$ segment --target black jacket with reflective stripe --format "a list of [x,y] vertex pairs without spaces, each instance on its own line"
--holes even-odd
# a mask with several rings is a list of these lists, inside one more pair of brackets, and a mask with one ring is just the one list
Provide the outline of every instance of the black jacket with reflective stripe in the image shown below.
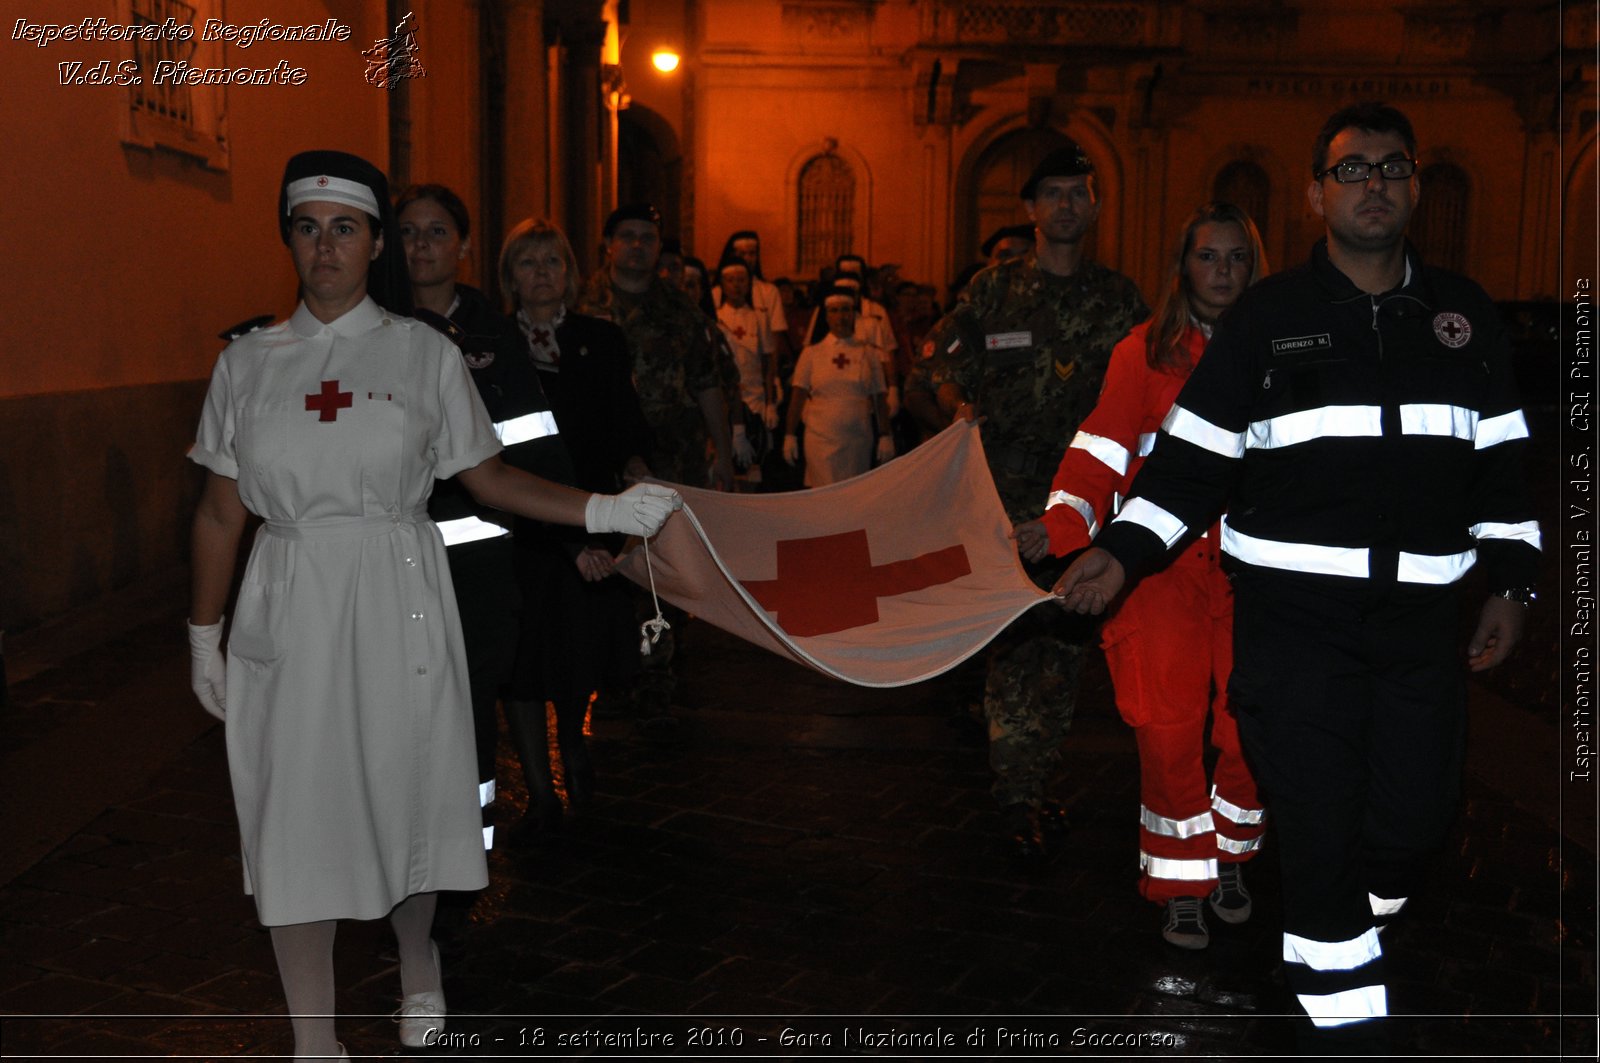
[[[1534,520],[1522,473],[1526,438],[1477,447],[1475,426],[1508,426],[1512,435],[1525,435],[1505,334],[1497,310],[1482,289],[1465,277],[1425,266],[1409,245],[1410,282],[1378,297],[1360,291],[1329,259],[1325,242],[1317,243],[1308,264],[1258,282],[1219,322],[1205,354],[1176,401],[1173,418],[1191,414],[1189,435],[1171,418],[1130,491],[1198,530],[1226,507],[1229,528],[1266,541],[1369,550],[1369,581],[1394,582],[1399,555],[1455,555],[1476,548],[1494,588],[1532,585],[1537,567],[1537,547],[1517,538],[1475,538],[1470,529],[1479,524],[1519,525]],[[1165,548],[1158,535],[1128,519],[1109,524],[1097,540],[1134,574],[1158,565]],[[1222,454],[1230,442],[1243,447],[1243,459]],[[1230,556],[1232,569],[1257,568]],[[1348,576],[1314,576],[1352,584]]]
[[[465,285],[456,285],[459,303],[450,319],[468,335],[465,356],[472,377],[491,419],[499,426],[526,415],[549,412],[550,407],[528,352],[526,341],[513,321],[495,310],[481,291]],[[504,447],[500,457],[508,464],[559,483],[573,483],[572,464],[559,434],[551,434]],[[437,522],[472,516],[509,527],[512,516],[477,504],[455,478],[437,483],[428,504],[430,518]]]

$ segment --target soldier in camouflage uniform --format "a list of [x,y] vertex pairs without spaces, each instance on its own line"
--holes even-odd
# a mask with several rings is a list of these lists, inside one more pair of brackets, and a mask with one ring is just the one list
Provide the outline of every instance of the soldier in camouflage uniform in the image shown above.
[[580,294],[576,311],[615,322],[624,331],[633,361],[635,387],[653,435],[652,450],[645,457],[653,475],[665,480],[697,487],[706,487],[708,441],[715,449],[712,481],[720,489],[730,488],[733,474],[727,393],[737,394],[737,369],[722,355],[711,331],[715,325],[678,289],[656,275],[655,266],[660,249],[659,216],[647,203],[622,206],[610,215],[603,230],[609,260],[591,276]]
[[[644,456],[651,474],[669,482],[706,487],[708,442],[715,452],[710,481],[720,490],[731,490],[733,473],[729,395],[737,397],[737,369],[713,336],[714,324],[678,289],[655,273],[661,247],[659,212],[647,203],[622,205],[609,216],[603,229],[608,261],[590,277],[580,294],[576,311],[615,322],[622,329],[632,358],[635,389],[651,433],[650,449]],[[677,728],[670,710],[676,685],[677,634],[688,619],[681,611],[664,606],[671,626],[650,646],[632,695],[634,716],[646,734],[669,738]],[[636,593],[636,613],[641,620],[654,616],[654,605],[648,593]]]
[[[1082,241],[1098,214],[1091,161],[1075,143],[1047,155],[1020,192],[1037,231],[1033,251],[985,270],[972,280],[967,298],[933,328],[907,384],[906,406],[925,426],[940,427],[955,417],[984,417],[982,435],[990,470],[1020,543],[1043,529],[1034,518],[1044,507],[1058,458],[1097,399],[1113,345],[1149,313],[1135,285],[1125,276],[1082,258]],[[1007,840],[1016,857],[1035,862],[1050,856],[1048,836],[1064,825],[1064,812],[1042,794],[1074,710],[1077,675],[1090,630],[1053,610],[1031,610],[1005,630],[990,646],[984,696],[995,796],[1002,809]],[[1049,558],[1026,567],[1040,587],[1050,588],[1066,561]]]

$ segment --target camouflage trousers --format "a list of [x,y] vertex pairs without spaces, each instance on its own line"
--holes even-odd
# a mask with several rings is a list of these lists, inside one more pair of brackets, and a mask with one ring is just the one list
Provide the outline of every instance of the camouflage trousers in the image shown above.
[[667,482],[700,488],[707,487],[709,480],[708,441],[702,415],[696,409],[671,417],[664,417],[652,423],[654,445],[645,457],[654,476]]
[[988,724],[990,765],[996,776],[991,790],[1001,808],[1015,803],[1040,804],[1046,784],[1060,761],[1060,747],[1071,725],[1076,703],[1078,677],[1084,655],[1092,644],[1089,625],[1081,618],[1067,615],[1048,603],[1023,614],[990,644],[983,706]]

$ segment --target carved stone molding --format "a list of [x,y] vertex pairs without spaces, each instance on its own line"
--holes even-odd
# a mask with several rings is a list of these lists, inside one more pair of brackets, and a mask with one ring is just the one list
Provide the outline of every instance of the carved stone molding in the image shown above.
[[1297,10],[1278,3],[1246,3],[1208,9],[1203,16],[1208,48],[1222,50],[1232,54],[1247,52],[1257,55],[1281,53],[1293,45],[1298,29],[1299,14]]
[[1501,23],[1501,12],[1480,5],[1452,4],[1451,5],[1401,8],[1405,37],[1405,51],[1408,57],[1444,60],[1467,58],[1495,33]]
[[883,0],[785,0],[782,6],[782,22],[787,31],[801,44],[846,45],[866,41],[878,6]]

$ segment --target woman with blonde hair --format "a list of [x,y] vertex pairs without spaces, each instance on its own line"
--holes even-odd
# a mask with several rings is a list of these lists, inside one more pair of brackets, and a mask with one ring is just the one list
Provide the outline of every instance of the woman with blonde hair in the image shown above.
[[[624,688],[637,668],[637,640],[628,591],[611,574],[622,537],[543,528],[525,522],[514,530],[519,580],[524,600],[541,603],[522,615],[516,666],[506,705],[508,722],[530,792],[528,814],[512,836],[522,843],[559,828],[565,813],[557,792],[547,736],[545,702],[554,704],[563,785],[573,810],[580,810],[594,792],[594,772],[583,729],[592,692],[608,695]],[[500,258],[501,290],[516,321],[574,469],[576,486],[586,490],[613,490],[650,473],[642,458],[650,433],[632,383],[632,364],[623,332],[613,323],[573,312],[579,278],[578,265],[566,236],[551,222],[529,218],[514,227],[504,241]]]
[[[1241,867],[1259,849],[1264,819],[1254,780],[1243,758],[1226,691],[1232,660],[1232,592],[1220,565],[1219,531],[1215,524],[1162,571],[1145,579],[1117,604],[1103,626],[1101,641],[1112,674],[1119,712],[1135,732],[1141,762],[1140,892],[1146,899],[1166,905],[1165,941],[1182,948],[1201,949],[1209,943],[1203,900],[1223,923],[1243,923],[1252,910]],[[1115,346],[1099,402],[1074,437],[1057,472],[1043,519],[1018,528],[1019,549],[1031,557],[1079,551],[1114,514],[1203,349],[1215,322],[1267,268],[1260,236],[1247,214],[1231,204],[1215,203],[1199,208],[1184,225],[1155,314]],[[1218,759],[1209,792],[1203,760],[1207,715]]]

